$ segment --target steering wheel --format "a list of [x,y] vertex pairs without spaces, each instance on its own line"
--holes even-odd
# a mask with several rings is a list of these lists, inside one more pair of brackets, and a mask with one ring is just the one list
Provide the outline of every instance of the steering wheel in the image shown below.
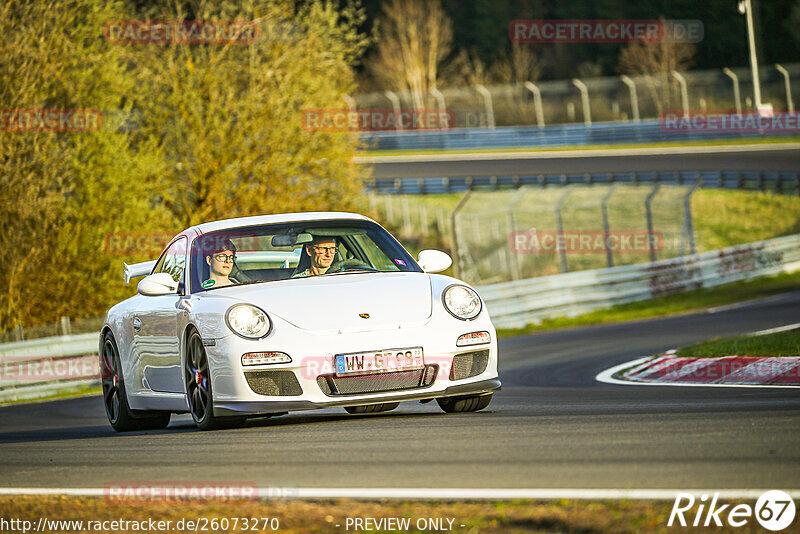
[[366,263],[358,259],[354,258],[348,258],[332,264],[327,271],[328,273],[342,271],[348,269],[356,269],[365,270],[375,271],[379,270],[370,266]]

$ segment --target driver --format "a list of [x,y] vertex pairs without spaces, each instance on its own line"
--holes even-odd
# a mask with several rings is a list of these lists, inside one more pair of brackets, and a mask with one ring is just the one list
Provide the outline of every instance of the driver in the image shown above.
[[206,280],[200,285],[205,289],[240,283],[235,279],[230,277],[236,257],[236,247],[229,239],[225,239],[208,254],[204,258],[209,267],[210,271],[209,279]]
[[310,267],[303,271],[294,274],[291,278],[307,277],[325,274],[330,267],[335,256],[337,243],[335,237],[318,236],[314,236],[312,242],[304,245],[304,253],[310,257]]

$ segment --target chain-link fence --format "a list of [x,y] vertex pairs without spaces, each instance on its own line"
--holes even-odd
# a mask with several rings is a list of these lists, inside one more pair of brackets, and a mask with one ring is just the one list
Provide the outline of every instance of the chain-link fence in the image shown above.
[[33,326],[18,324],[14,329],[0,333],[0,343],[6,343],[55,336],[82,334],[86,333],[99,332],[103,324],[105,315],[95,317],[79,318],[61,317],[59,321],[53,323]]
[[[642,75],[589,78],[578,80],[560,80],[504,85],[444,88],[423,96],[426,109],[444,109],[451,110],[455,128],[480,128],[498,126],[549,125],[553,124],[635,120],[660,117],[662,112],[687,109],[693,112],[717,112],[752,111],[754,106],[752,77],[749,68],[737,68]],[[762,100],[772,104],[775,111],[793,111],[795,103],[800,102],[800,62],[791,64],[763,66],[760,70]],[[416,108],[410,92],[398,91],[354,95],[355,108],[362,109]],[[581,85],[585,86],[588,106],[584,102]]]
[[473,284],[485,284],[530,278],[558,273],[648,262],[693,253],[696,248],[690,204],[693,187],[612,185],[584,187],[578,186],[545,188],[525,187],[515,190],[465,193],[461,195],[441,195],[439,206],[425,200],[393,195],[372,196],[373,209],[414,253],[416,249],[439,247],[450,251],[454,259],[454,274]]

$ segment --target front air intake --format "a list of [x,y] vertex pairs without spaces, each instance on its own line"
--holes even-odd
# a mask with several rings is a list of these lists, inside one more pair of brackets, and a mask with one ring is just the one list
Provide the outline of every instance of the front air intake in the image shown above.
[[302,389],[294,373],[290,371],[280,370],[274,371],[249,371],[244,373],[249,386],[256,393],[260,395],[273,396],[297,396],[302,395]]
[[488,364],[489,350],[481,350],[456,355],[453,359],[453,363],[450,374],[450,380],[459,380],[476,376],[484,372]]
[[342,376],[338,377],[334,374],[322,375],[318,376],[317,383],[325,395],[329,396],[362,394],[397,391],[401,390],[428,387],[432,385],[435,380],[439,367],[434,364],[429,364],[423,369],[418,369],[396,372],[367,374],[351,376]]

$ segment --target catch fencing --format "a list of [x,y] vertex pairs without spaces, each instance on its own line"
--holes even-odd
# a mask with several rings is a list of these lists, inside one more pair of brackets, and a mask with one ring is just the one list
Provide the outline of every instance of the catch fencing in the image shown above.
[[512,282],[486,285],[477,288],[485,302],[495,325],[502,328],[519,328],[531,323],[535,324],[546,318],[575,316],[620,304],[638,301],[770,275],[800,270],[800,234],[702,253],[681,258],[651,263],[561,274]]
[[[693,71],[544,81],[532,80],[500,85],[434,88],[428,94],[413,94],[407,91],[389,91],[359,94],[348,99],[351,110],[405,110],[412,109],[445,110],[454,122],[444,137],[454,140],[467,139],[475,135],[491,139],[490,130],[507,127],[532,126],[557,143],[558,134],[567,137],[573,132],[602,123],[610,123],[598,129],[588,128],[586,132],[600,132],[602,138],[613,141],[613,137],[601,134],[614,125],[642,126],[631,130],[646,135],[659,130],[658,121],[665,111],[674,110],[681,112],[715,110],[729,110],[736,113],[746,113],[754,107],[752,76],[749,67]],[[763,65],[759,68],[763,103],[770,103],[775,111],[794,111],[795,103],[800,101],[800,62],[780,65]],[[364,134],[364,140],[376,140],[373,149],[414,148],[413,138],[436,144],[437,136],[418,136],[418,132],[395,132],[383,131]],[[581,125],[575,129],[546,129],[554,125]],[[583,140],[600,142],[589,133]],[[625,135],[623,130],[616,130],[617,135]]]

